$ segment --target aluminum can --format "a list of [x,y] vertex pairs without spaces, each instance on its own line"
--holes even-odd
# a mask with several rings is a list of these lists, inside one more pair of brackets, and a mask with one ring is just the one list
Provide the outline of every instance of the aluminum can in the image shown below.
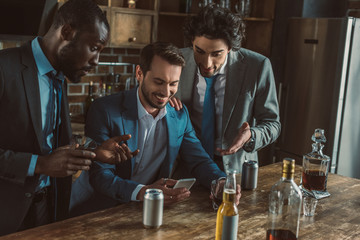
[[145,193],[143,205],[143,224],[145,228],[159,228],[162,224],[163,214],[163,210],[164,196],[162,190],[158,189],[147,189]]
[[248,160],[243,163],[242,171],[241,186],[242,190],[243,189],[251,190],[256,189],[257,185],[258,171],[258,165],[257,161],[249,160]]

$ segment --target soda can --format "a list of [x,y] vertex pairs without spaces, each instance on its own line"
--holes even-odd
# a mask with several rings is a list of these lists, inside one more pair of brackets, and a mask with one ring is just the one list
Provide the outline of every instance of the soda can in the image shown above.
[[243,163],[242,171],[241,186],[242,190],[243,189],[251,190],[256,189],[257,185],[258,171],[258,165],[257,161],[252,160],[248,160]]
[[147,189],[144,197],[143,208],[143,224],[145,228],[159,228],[162,224],[163,214],[163,210],[164,196],[162,190],[158,189]]

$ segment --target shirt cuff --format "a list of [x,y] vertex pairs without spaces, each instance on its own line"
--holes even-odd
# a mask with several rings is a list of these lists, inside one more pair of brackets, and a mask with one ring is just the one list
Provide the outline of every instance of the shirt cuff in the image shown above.
[[140,201],[136,199],[137,196],[139,191],[142,190],[140,189],[146,185],[140,184],[139,184],[132,193],[131,198],[132,201]]
[[31,158],[28,170],[27,176],[34,176],[36,164],[37,164],[38,155],[32,155]]

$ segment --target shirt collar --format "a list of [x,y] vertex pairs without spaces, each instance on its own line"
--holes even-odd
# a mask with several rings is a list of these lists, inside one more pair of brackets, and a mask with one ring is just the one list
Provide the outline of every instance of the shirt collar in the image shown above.
[[226,65],[227,65],[228,54],[227,54],[223,65],[221,67],[218,73],[219,74],[225,74]]
[[[144,107],[143,106],[140,100],[139,95],[140,88],[139,86],[136,92],[137,99],[138,117],[140,119],[141,119],[147,115],[150,115],[152,118],[152,115],[148,113]],[[155,118],[155,120],[159,120],[163,118],[167,113],[166,107],[165,107],[161,109],[160,110],[158,114]]]
[[45,75],[50,72],[51,72],[56,76],[62,80],[64,79],[64,76],[62,72],[57,72],[50,63],[49,61],[42,50],[39,42],[41,39],[41,37],[36,37],[36,38],[32,40],[31,45],[35,61],[38,71],[41,76]]

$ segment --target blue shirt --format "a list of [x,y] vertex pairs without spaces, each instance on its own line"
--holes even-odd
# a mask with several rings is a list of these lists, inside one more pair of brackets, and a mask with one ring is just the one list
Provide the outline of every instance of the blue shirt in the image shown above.
[[[33,40],[31,44],[34,57],[37,68],[37,75],[39,84],[39,88],[41,108],[42,129],[44,137],[42,143],[42,149],[45,149],[47,153],[51,152],[53,147],[54,135],[53,133],[54,131],[56,120],[57,104],[54,97],[53,99],[53,93],[56,97],[56,90],[54,89],[53,80],[46,75],[51,71],[55,76],[57,72],[50,63],[43,52],[39,43],[40,37],[38,37]],[[32,176],[34,175],[36,163],[37,163],[38,155],[32,155],[30,163],[28,170],[28,176]],[[39,184],[35,191],[37,191],[42,188],[50,185],[50,178],[47,176],[41,175],[39,180]],[[59,76],[64,80],[63,74],[60,71]],[[53,117],[55,121],[51,121],[51,117]]]

